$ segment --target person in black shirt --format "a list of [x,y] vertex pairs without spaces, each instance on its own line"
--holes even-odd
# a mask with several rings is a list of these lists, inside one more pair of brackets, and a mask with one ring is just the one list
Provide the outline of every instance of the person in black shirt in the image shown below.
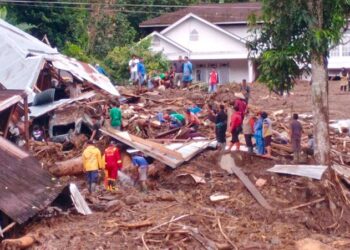
[[215,128],[216,138],[218,143],[218,147],[221,151],[225,150],[226,144],[226,139],[227,121],[228,117],[225,111],[225,106],[221,104],[218,112],[215,117]]
[[183,71],[183,66],[184,62],[183,61],[182,56],[179,56],[179,58],[173,65],[173,69],[175,73],[174,78],[174,85],[179,87],[182,81]]

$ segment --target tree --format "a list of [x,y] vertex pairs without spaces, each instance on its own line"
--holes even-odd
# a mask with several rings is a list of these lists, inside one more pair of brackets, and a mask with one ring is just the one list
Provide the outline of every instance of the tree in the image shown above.
[[255,39],[247,45],[251,50],[251,55],[259,57],[261,80],[266,80],[269,87],[285,90],[291,87],[297,77],[304,72],[311,69],[307,66],[311,65],[312,85],[311,90],[312,94],[314,134],[315,142],[315,158],[321,164],[329,164],[329,152],[330,148],[328,123],[329,119],[328,100],[328,90],[327,57],[331,46],[340,42],[344,31],[347,27],[347,18],[350,7],[350,2],[346,0],[262,0],[262,14],[259,18],[264,24],[257,26],[257,17],[252,17],[250,22],[254,25]]
[[169,68],[169,63],[165,57],[160,53],[155,53],[150,50],[151,43],[150,39],[144,39],[139,42],[129,45],[131,46],[116,47],[110,52],[104,61],[104,65],[111,73],[112,77],[120,83],[129,78],[129,73],[128,64],[133,54],[143,58],[147,72],[150,72],[156,70],[163,72],[167,71]]

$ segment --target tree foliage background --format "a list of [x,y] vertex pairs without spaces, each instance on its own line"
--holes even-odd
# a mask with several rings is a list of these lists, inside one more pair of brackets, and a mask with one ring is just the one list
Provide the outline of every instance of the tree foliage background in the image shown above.
[[[3,19],[5,15],[7,21],[29,32],[40,40],[46,35],[52,47],[56,47],[65,54],[83,61],[93,63],[98,63],[104,66],[111,76],[120,81],[127,78],[127,68],[124,63],[128,60],[132,49],[147,57],[145,65],[151,69],[158,67],[163,70],[165,66],[164,59],[160,54],[152,54],[148,52],[149,41],[139,45],[134,44],[146,35],[138,27],[140,22],[160,15],[164,13],[177,10],[181,7],[187,6],[192,4],[205,3],[243,2],[248,0],[133,0],[132,3],[127,0],[92,0],[56,1],[50,3],[46,0],[38,0],[30,3],[25,2],[21,3],[10,3],[10,1],[0,2],[0,15]],[[152,65],[151,61],[155,61]]]

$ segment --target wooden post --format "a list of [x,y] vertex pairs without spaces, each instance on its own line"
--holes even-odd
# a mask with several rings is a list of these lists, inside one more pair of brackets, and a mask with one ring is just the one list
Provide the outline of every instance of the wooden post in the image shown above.
[[25,136],[26,144],[26,148],[29,149],[29,119],[28,114],[29,116],[28,103],[28,96],[26,93],[24,97],[23,96],[24,104],[24,112],[25,120],[24,118],[25,128]]

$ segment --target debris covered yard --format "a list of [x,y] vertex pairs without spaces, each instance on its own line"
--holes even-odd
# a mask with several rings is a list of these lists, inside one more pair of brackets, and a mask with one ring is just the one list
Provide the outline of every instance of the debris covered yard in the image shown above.
[[[277,164],[293,164],[288,145],[273,146],[273,160],[250,155],[245,152],[232,152],[221,156],[216,150],[206,149],[180,166],[173,169],[156,160],[149,172],[149,193],[144,193],[122,180],[118,184],[118,190],[113,193],[101,189],[96,195],[89,196],[82,175],[61,177],[61,181],[77,183],[94,214],[86,216],[78,215],[75,211],[53,213],[47,212],[47,216],[38,216],[32,219],[17,235],[32,235],[36,241],[30,249],[350,249],[349,179],[344,168],[350,161],[347,154],[348,148],[346,134],[338,134],[335,130],[331,130],[332,150],[331,154],[335,166],[343,165],[336,170],[327,169],[320,180],[301,176],[273,173],[266,170]],[[128,114],[131,105],[138,114],[148,116],[160,110],[171,109],[182,111],[184,106],[192,104],[201,104],[232,101],[236,86],[224,85],[211,97],[199,87],[194,87],[190,90],[167,90],[157,93],[137,93],[131,88],[119,88],[121,96],[137,98],[136,102],[122,104],[123,115],[128,115],[127,124],[123,124],[131,134],[150,140],[163,131],[156,123],[147,127],[147,131],[139,131],[131,119],[134,114]],[[273,128],[281,134],[286,133],[290,114],[297,112],[303,115],[301,121],[305,130],[311,129],[311,101],[309,85],[305,83],[297,85],[292,95],[284,98],[269,93],[264,87],[257,84],[252,85],[250,104],[254,109],[262,109],[268,112],[273,120]],[[54,162],[67,160],[81,155],[82,145],[88,138],[77,138],[69,150],[62,151],[56,143],[49,144],[43,151],[41,145],[31,145],[32,152],[48,169],[52,168]],[[330,111],[331,119],[343,119],[348,117],[348,110],[346,104],[349,94],[338,94],[338,82],[330,82]],[[231,171],[221,167],[231,164],[241,169],[253,185],[247,190],[248,184]],[[214,138],[213,128],[209,125],[198,130],[209,138]],[[130,161],[124,156],[122,171],[129,175]],[[175,134],[151,141],[170,143]],[[103,138],[98,145],[104,146]],[[314,164],[309,158],[308,164]]]

